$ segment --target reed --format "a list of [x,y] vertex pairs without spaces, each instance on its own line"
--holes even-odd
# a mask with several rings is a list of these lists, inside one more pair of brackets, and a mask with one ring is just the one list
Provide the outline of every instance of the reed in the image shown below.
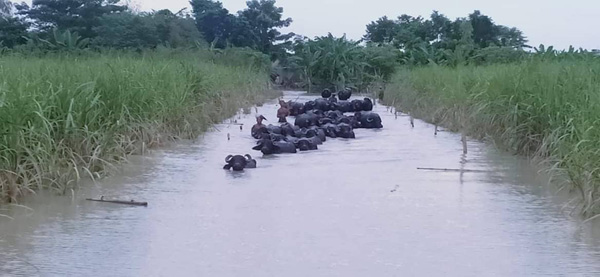
[[579,199],[581,213],[585,216],[592,216],[600,212],[600,102],[600,62],[597,58],[574,59],[549,59],[534,58],[513,64],[478,66],[466,66],[454,68],[433,65],[419,68],[400,70],[386,88],[384,102],[393,104],[415,116],[457,132],[464,130],[465,134],[479,139],[490,140],[507,150],[528,156],[547,164],[554,176],[567,176],[568,181],[560,183],[560,189],[567,188],[576,193]]
[[104,176],[129,155],[140,153],[147,148],[158,147],[169,141],[195,138],[211,125],[237,113],[241,107],[251,106],[278,95],[270,89],[267,72],[251,62],[234,64],[229,57],[210,56],[206,53],[187,52],[170,54],[165,53],[81,55],[56,54],[51,56],[31,57],[16,55],[0,57],[0,200],[14,202],[22,196],[43,189],[48,189],[62,193],[74,187],[84,177],[98,178]]

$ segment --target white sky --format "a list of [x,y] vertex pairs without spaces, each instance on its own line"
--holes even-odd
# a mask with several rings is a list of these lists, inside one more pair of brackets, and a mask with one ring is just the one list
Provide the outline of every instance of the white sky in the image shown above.
[[[600,48],[600,0],[492,0],[347,0],[277,0],[277,5],[284,8],[284,17],[291,17],[294,21],[287,30],[310,37],[325,35],[329,32],[336,36],[342,36],[345,32],[350,39],[359,39],[364,35],[367,24],[385,15],[391,18],[395,18],[403,13],[415,16],[419,15],[428,18],[433,10],[437,10],[453,20],[457,17],[464,17],[476,9],[489,16],[498,24],[519,28],[527,36],[530,45],[537,46],[542,43],[547,46],[552,45],[560,49],[565,49],[571,45],[588,49]],[[174,12],[190,5],[188,0],[129,0],[144,10],[168,8]],[[225,8],[234,13],[246,7],[245,0],[221,0]]]

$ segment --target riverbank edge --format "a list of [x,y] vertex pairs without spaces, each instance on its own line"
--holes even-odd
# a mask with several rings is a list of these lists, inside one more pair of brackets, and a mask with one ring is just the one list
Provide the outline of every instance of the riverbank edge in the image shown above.
[[[600,215],[594,211],[590,212],[584,208],[587,204],[585,200],[574,186],[571,178],[565,169],[559,167],[560,159],[556,157],[540,155],[545,149],[540,149],[527,153],[510,147],[510,140],[517,139],[508,135],[505,131],[490,125],[479,117],[475,116],[479,107],[462,105],[458,106],[444,105],[412,87],[409,83],[396,78],[386,84],[379,98],[382,104],[395,108],[394,113],[401,113],[417,119],[450,132],[456,133],[492,146],[502,151],[527,158],[537,167],[550,177],[549,185],[556,194],[566,193],[568,200],[563,208],[569,210],[571,215],[577,214],[582,220],[591,220]],[[403,92],[411,92],[413,97],[404,97]]]
[[[0,172],[0,205],[9,204],[19,204],[20,201],[41,191],[45,191],[65,196],[67,192],[74,193],[74,189],[78,187],[82,181],[89,180],[93,181],[106,178],[118,172],[120,165],[126,164],[131,156],[138,155],[144,155],[149,150],[160,149],[184,140],[195,140],[213,126],[240,113],[249,114],[252,107],[261,106],[265,103],[282,96],[283,91],[273,86],[265,76],[265,82],[252,84],[251,87],[241,88],[237,91],[231,91],[227,97],[213,96],[203,104],[203,109],[182,118],[176,115],[171,120],[176,120],[175,124],[196,124],[185,129],[197,130],[184,132],[175,129],[171,126],[174,122],[162,122],[150,121],[142,123],[136,123],[135,133],[116,133],[111,135],[113,139],[122,143],[121,147],[113,148],[123,150],[115,152],[105,153],[101,156],[95,158],[101,165],[91,162],[87,165],[78,162],[72,167],[56,172],[42,172],[46,177],[24,182],[12,176],[18,175],[11,172]],[[203,120],[190,120],[195,117],[201,117]],[[78,154],[72,148],[74,156]]]

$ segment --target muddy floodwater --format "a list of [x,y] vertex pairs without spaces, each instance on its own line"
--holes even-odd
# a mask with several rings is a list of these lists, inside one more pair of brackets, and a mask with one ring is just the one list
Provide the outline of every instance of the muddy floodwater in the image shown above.
[[[0,276],[547,276],[600,276],[600,236],[598,226],[575,219],[562,206],[566,203],[554,195],[547,185],[548,180],[524,159],[500,152],[490,146],[474,141],[468,141],[468,154],[463,156],[460,135],[443,131],[434,137],[434,127],[416,119],[413,129],[407,116],[396,117],[380,104],[374,108],[382,117],[384,128],[380,130],[356,129],[356,140],[329,139],[315,151],[266,157],[250,148],[256,144],[249,134],[257,111],[237,119],[244,126],[221,124],[194,143],[183,143],[136,157],[116,176],[102,180],[61,197],[43,195],[27,198],[25,206],[0,206],[0,218]],[[253,154],[259,167],[237,174],[222,169],[226,154]],[[86,197],[108,197],[149,202],[148,208],[86,201]],[[256,109],[276,125],[276,100]],[[285,99],[304,101],[317,97],[297,92],[285,92]],[[446,172],[421,170],[417,167],[478,170],[473,172]]]

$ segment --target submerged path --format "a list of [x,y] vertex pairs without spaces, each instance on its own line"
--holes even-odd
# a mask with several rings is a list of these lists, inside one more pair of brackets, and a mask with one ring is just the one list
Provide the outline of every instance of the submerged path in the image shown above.
[[[434,136],[434,127],[417,120],[413,129],[407,117],[396,117],[378,104],[375,109],[382,117],[384,128],[380,130],[357,129],[355,140],[329,139],[315,151],[264,157],[250,149],[256,141],[249,136],[255,113],[241,116],[242,132],[237,125],[219,125],[196,143],[180,144],[134,160],[124,173],[83,189],[74,197],[33,196],[27,204],[33,211],[20,207],[0,207],[0,214],[11,216],[13,220],[0,217],[0,276],[423,276],[530,276],[549,275],[590,276],[600,274],[600,236],[594,227],[569,218],[546,185],[546,180],[525,160],[499,152],[478,142],[469,142],[469,153],[463,157],[460,135],[444,132]],[[222,169],[226,154],[252,154],[259,167],[236,173]],[[85,197],[97,197],[101,195],[149,202],[149,207],[134,207],[85,201]],[[257,109],[275,125],[276,100]],[[443,172],[418,170],[417,167],[460,168],[487,172]],[[308,100],[317,97],[287,91],[284,99]]]

